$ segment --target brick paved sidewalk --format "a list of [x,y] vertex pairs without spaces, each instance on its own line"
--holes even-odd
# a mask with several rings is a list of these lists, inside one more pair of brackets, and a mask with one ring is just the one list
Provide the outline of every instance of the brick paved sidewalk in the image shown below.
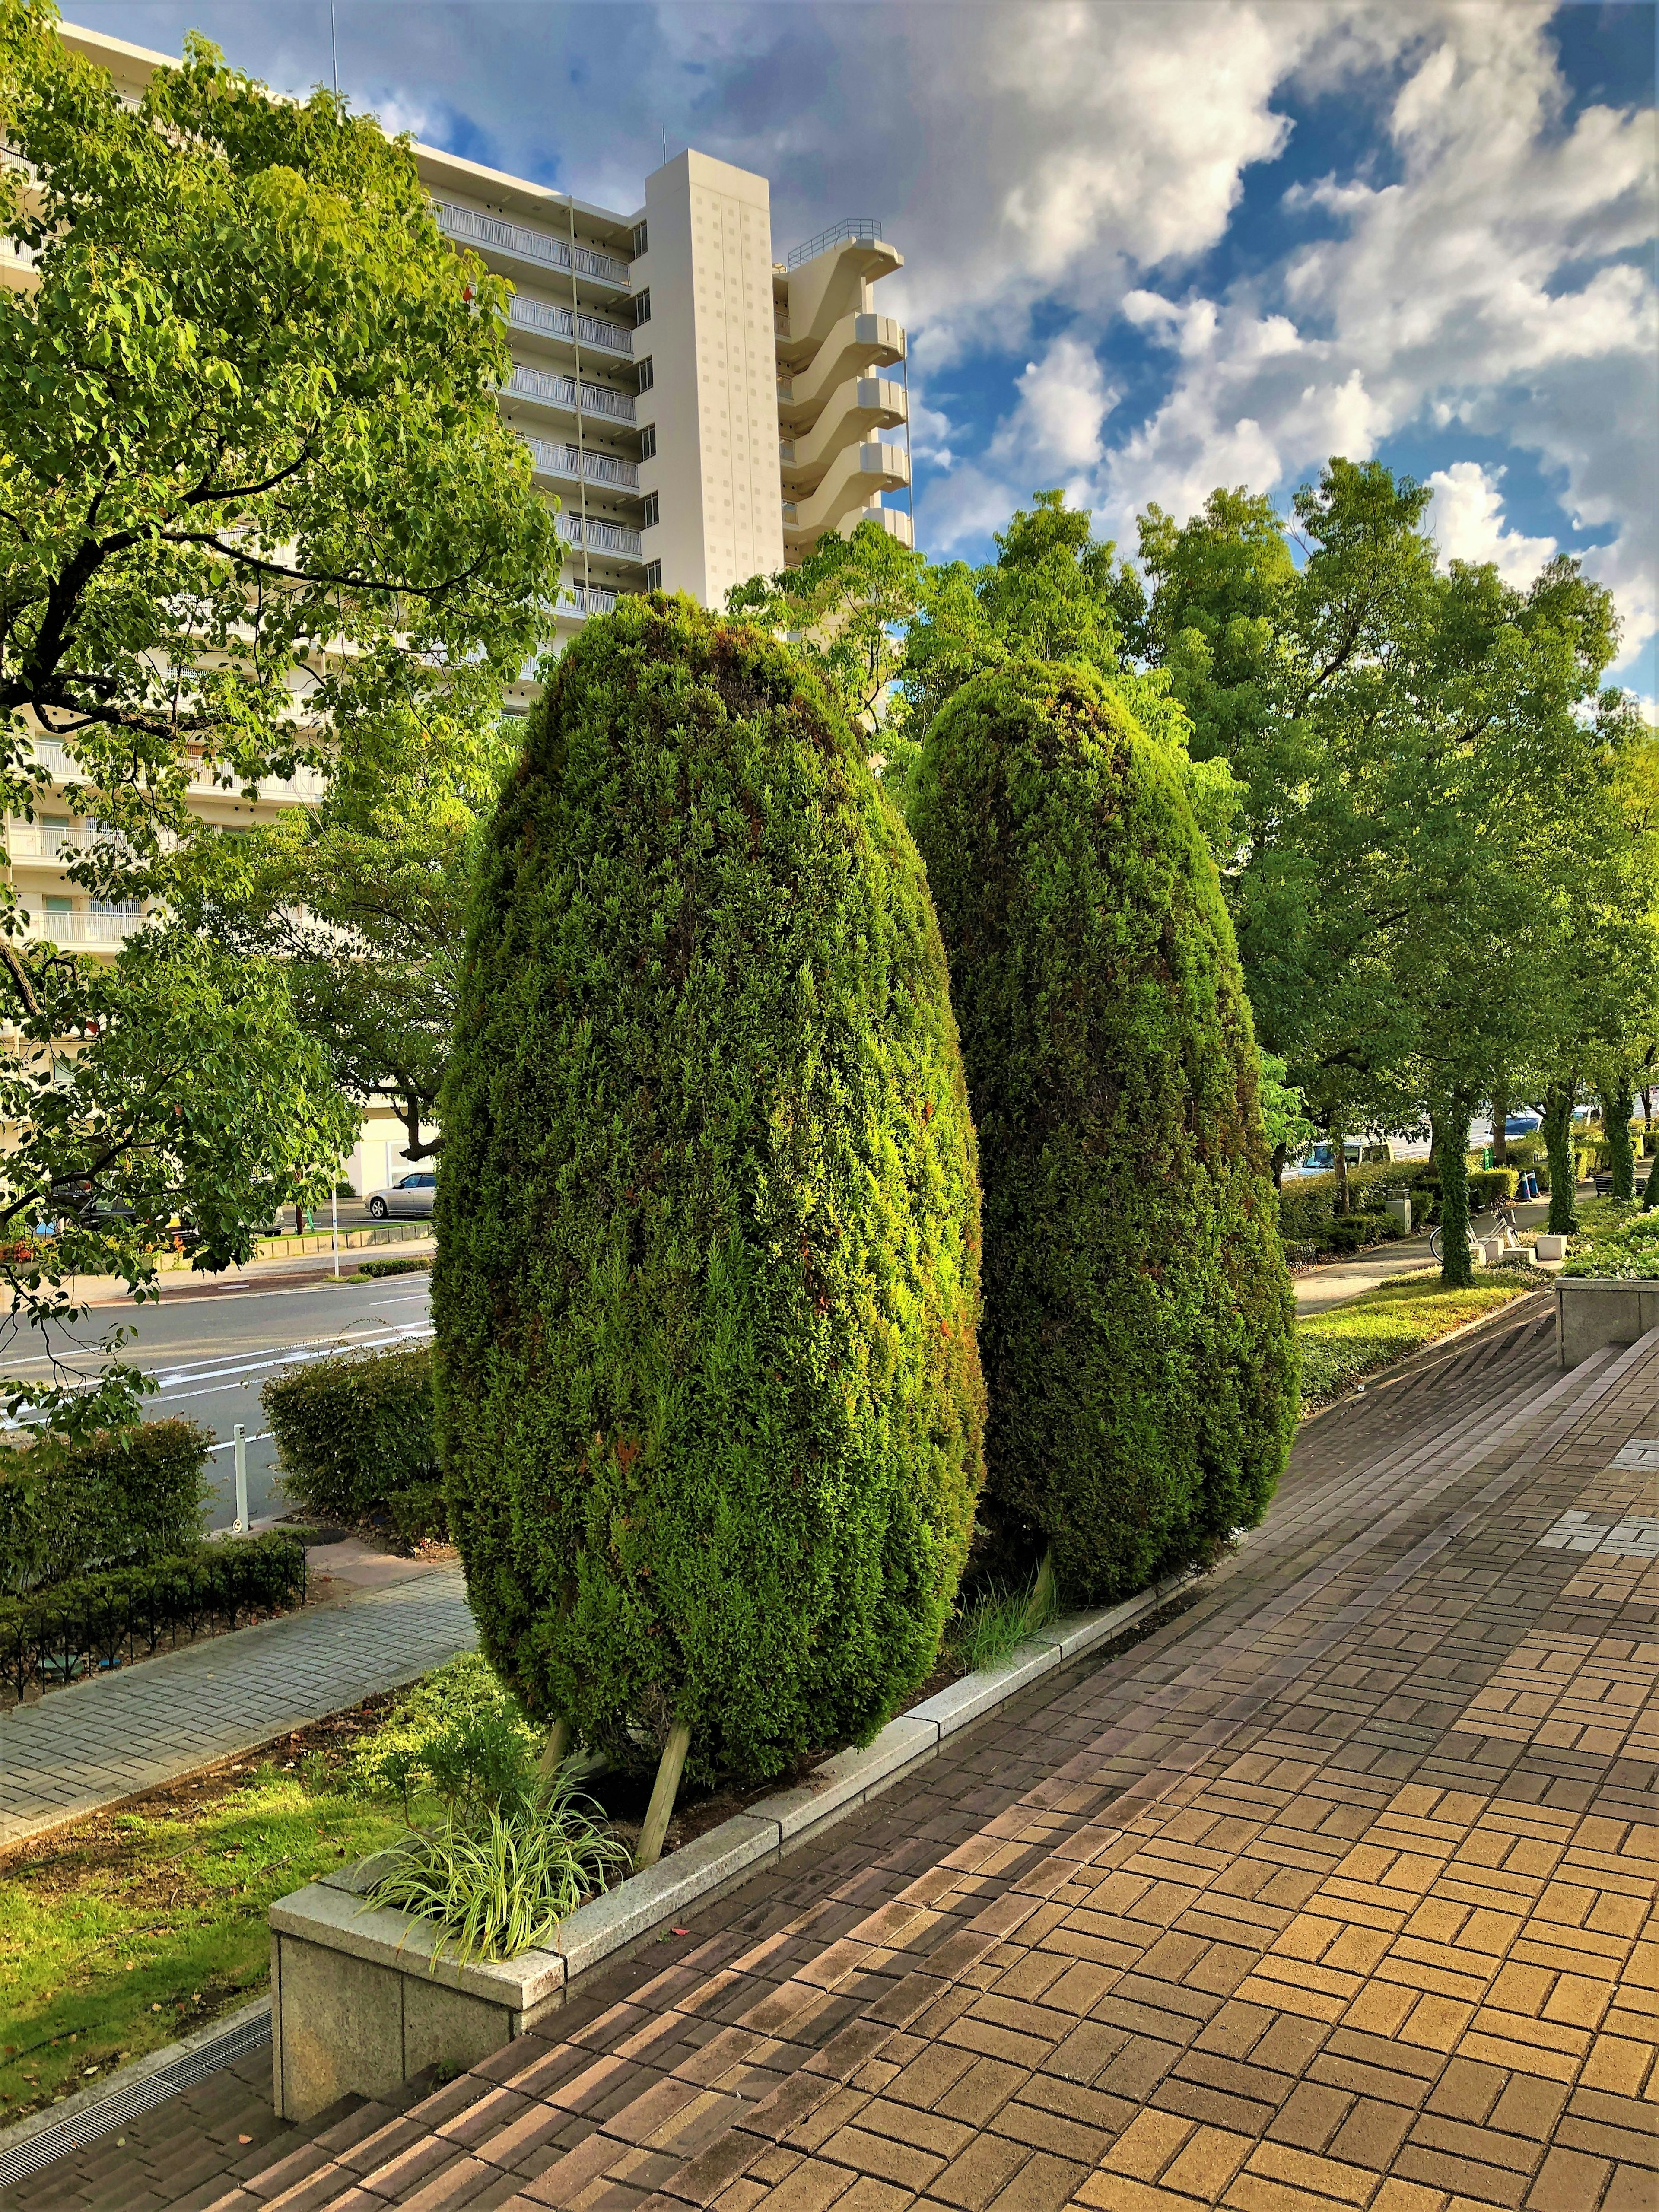
[[167,2136],[164,2107],[97,2160],[68,2161],[15,2192],[21,2212],[174,2204],[186,2212],[447,2212],[447,2207],[807,2212],[1178,2212],[1360,2207],[1366,2212],[1644,2212],[1655,2203],[1653,1978],[1638,1940],[1654,1897],[1653,1448],[1659,1433],[1659,1335],[1561,1376],[1535,1306],[1308,1427],[1265,1530],[1184,1609],[1133,1648],[1040,1686],[845,1826],[599,1978],[553,2024],[400,2110],[370,2103],[254,2142],[211,2175],[199,2131]]
[[477,1641],[459,1567],[441,1567],[389,1587],[210,1639],[60,1691],[0,1715],[0,1848],[178,1777],[411,1680]]

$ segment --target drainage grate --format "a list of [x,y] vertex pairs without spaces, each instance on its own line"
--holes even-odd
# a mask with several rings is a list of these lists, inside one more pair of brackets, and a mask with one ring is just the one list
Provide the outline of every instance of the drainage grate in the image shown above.
[[150,2075],[51,2125],[0,2156],[0,2190],[24,2180],[67,2154],[98,2139],[270,2041],[272,2029],[268,2010]]

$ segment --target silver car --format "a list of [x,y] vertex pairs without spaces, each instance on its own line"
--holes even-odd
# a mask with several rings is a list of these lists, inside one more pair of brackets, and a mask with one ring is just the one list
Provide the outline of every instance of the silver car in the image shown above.
[[436,1176],[432,1171],[414,1171],[391,1186],[368,1196],[367,1209],[371,1218],[381,1221],[395,1216],[429,1217],[434,1211]]

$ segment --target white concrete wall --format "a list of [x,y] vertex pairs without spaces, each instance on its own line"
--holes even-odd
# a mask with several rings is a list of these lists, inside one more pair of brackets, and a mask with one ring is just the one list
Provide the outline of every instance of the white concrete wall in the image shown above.
[[640,398],[639,419],[656,423],[657,455],[641,467],[641,488],[659,494],[661,519],[644,537],[647,559],[660,561],[665,589],[683,589],[717,609],[732,583],[782,568],[783,555],[773,314],[769,189],[765,179],[688,149],[647,179],[647,252],[635,265],[635,289],[651,288],[652,317],[635,334],[635,356],[653,359],[653,388]]

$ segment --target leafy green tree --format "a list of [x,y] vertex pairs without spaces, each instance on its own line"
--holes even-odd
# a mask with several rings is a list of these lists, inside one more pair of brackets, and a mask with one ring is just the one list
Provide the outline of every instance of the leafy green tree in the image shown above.
[[216,1269],[251,1257],[258,1231],[286,1200],[320,1197],[357,1126],[357,1113],[334,1087],[320,1048],[298,1027],[282,973],[273,963],[234,957],[196,935],[158,929],[127,945],[113,964],[34,957],[24,971],[21,1016],[0,1056],[0,1116],[12,1134],[0,1186],[0,1236],[13,1297],[0,1325],[0,1358],[33,1368],[0,1384],[8,1412],[78,1436],[134,1419],[149,1380],[119,1357],[120,1330],[97,1349],[73,1348],[68,1334],[88,1312],[72,1290],[76,1276],[117,1274],[139,1300],[156,1296],[155,1252],[179,1231],[199,1237],[192,1264]]
[[1492,567],[1437,566],[1423,488],[1382,468],[1338,460],[1297,495],[1277,548],[1273,509],[1243,493],[1219,494],[1182,530],[1154,513],[1143,526],[1143,556],[1155,580],[1146,632],[1194,725],[1194,751],[1221,748],[1243,791],[1243,849],[1227,882],[1250,995],[1263,1035],[1337,1142],[1357,1117],[1401,1127],[1427,1113],[1443,1168],[1449,1280],[1466,1275],[1464,1166],[1471,1113],[1510,1069],[1544,1064],[1560,994],[1545,983],[1590,904],[1613,898],[1629,840],[1608,839],[1608,798],[1629,741],[1625,708],[1597,690],[1615,641],[1610,600],[1567,560],[1553,562],[1526,593],[1504,586]]
[[354,1099],[390,1106],[404,1121],[410,1160],[437,1152],[442,1139],[422,1134],[434,1122],[454,1025],[466,909],[486,817],[521,747],[521,730],[509,719],[478,725],[438,714],[386,726],[371,755],[341,763],[319,805],[286,811],[271,829],[219,844],[216,869],[198,865],[188,908],[197,926],[225,944],[283,963],[301,1026],[323,1046],[335,1080]]
[[440,1437],[451,1510],[486,1652],[561,1748],[571,1732],[631,1763],[645,1743],[664,1753],[646,1842],[659,1844],[683,1757],[772,1775],[814,1743],[870,1735],[932,1666],[964,1559],[981,1473],[978,1199],[974,1141],[938,930],[915,848],[869,771],[864,742],[785,645],[658,593],[592,622],[557,663],[489,833],[462,975],[459,1031],[446,1084],[434,1291]]
[[1291,1299],[1277,1228],[1249,1010],[1216,873],[1183,793],[1177,757],[1137,727],[1107,682],[1083,664],[1014,659],[959,690],[928,728],[911,808],[948,954],[984,1179],[988,1502],[1007,1543],[1050,1549],[1057,1583],[1076,1600],[1097,1604],[1143,1586],[1163,1571],[1210,1559],[1235,1528],[1259,1521],[1284,1466],[1297,1413]]
[[[501,326],[508,287],[451,249],[434,222],[410,149],[320,90],[303,103],[272,98],[197,37],[129,107],[104,73],[62,45],[50,0],[0,2],[0,233],[30,266],[30,282],[0,299],[0,806],[27,818],[52,786],[75,787],[78,809],[106,829],[70,873],[100,898],[149,901],[156,920],[111,966],[78,962],[40,940],[11,883],[0,887],[0,964],[24,1043],[8,1065],[14,1117],[30,1136],[0,1176],[0,1217],[44,1219],[53,1188],[95,1169],[126,1213],[65,1229],[56,1267],[117,1267],[143,1293],[153,1280],[152,1246],[182,1203],[204,1223],[200,1265],[241,1257],[275,1195],[307,1196],[349,1135],[328,1066],[295,1021],[282,968],[254,962],[240,978],[224,963],[224,939],[193,935],[185,921],[226,873],[218,836],[190,811],[191,782],[248,792],[264,777],[368,773],[387,732],[407,721],[494,722],[501,687],[542,638],[558,570],[553,524],[495,406],[509,358]],[[70,1308],[30,1260],[0,1261],[15,1328],[60,1331]],[[220,1165],[183,1139],[188,1127],[212,1130]],[[40,1086],[66,1083],[67,1114]]]
[[874,732],[890,720],[888,695],[902,666],[905,627],[915,615],[923,588],[925,565],[918,555],[875,523],[860,522],[848,538],[827,532],[799,566],[733,586],[727,593],[728,614],[788,636],[799,653],[825,684],[854,726]]

